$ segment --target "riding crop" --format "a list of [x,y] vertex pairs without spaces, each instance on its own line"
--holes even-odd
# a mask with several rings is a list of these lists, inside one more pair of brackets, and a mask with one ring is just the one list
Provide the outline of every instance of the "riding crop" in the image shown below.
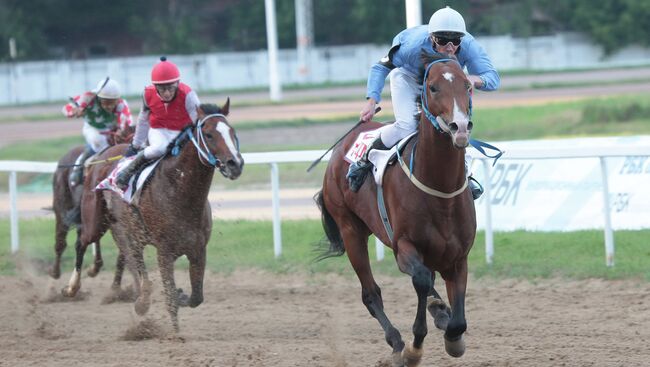
[[[311,164],[307,169],[306,171],[309,172],[318,164],[319,164],[322,159],[338,144],[354,130],[361,124],[365,121],[359,120],[353,127],[342,136],[329,148],[325,151],[325,153],[313,162]],[[381,107],[377,106],[375,110],[375,114],[381,111]]]

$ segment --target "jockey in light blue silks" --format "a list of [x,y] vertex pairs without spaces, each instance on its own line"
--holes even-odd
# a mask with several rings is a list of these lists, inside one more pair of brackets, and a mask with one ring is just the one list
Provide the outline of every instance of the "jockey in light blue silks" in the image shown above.
[[[496,90],[500,84],[499,74],[493,66],[483,47],[466,31],[465,22],[461,14],[449,7],[445,7],[435,12],[430,19],[429,24],[406,29],[399,33],[393,40],[392,46],[387,55],[371,67],[367,84],[367,103],[361,112],[360,119],[367,122],[373,118],[376,106],[380,101],[386,77],[390,74],[390,83],[392,102],[396,121],[379,129],[380,134],[371,144],[361,159],[350,166],[347,177],[352,191],[356,192],[361,187],[371,166],[368,160],[368,152],[373,149],[388,149],[417,129],[419,111],[416,102],[422,88],[421,71],[423,67],[421,56],[423,52],[455,55],[461,66],[467,68],[468,78],[473,88],[486,91]],[[482,193],[480,186],[471,179],[469,182],[473,197],[477,199]],[[469,156],[466,156],[466,169],[469,175]]]

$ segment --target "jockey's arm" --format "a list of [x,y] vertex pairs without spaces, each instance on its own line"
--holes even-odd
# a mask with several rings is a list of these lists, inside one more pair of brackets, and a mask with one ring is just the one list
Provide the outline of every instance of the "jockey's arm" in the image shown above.
[[137,148],[143,148],[146,141],[150,127],[149,121],[150,109],[143,102],[143,106],[138,116],[135,132],[132,143],[133,146]]
[[117,125],[120,130],[124,130],[134,125],[134,123],[131,112],[126,100],[121,99],[117,106],[115,110]]
[[62,113],[68,118],[79,117],[83,116],[86,109],[91,101],[92,101],[90,92],[85,92],[87,93],[70,98],[70,102],[64,105],[62,109]]
[[198,118],[197,109],[200,105],[200,101],[196,92],[192,90],[191,92],[187,94],[185,102],[185,106],[186,110],[190,117],[193,122],[197,121]]

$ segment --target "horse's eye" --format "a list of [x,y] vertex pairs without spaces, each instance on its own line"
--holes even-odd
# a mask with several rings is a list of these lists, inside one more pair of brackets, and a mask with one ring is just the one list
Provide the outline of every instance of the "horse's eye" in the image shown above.
[[469,92],[472,88],[472,84],[470,83],[466,83],[466,88]]
[[205,137],[210,140],[212,140],[213,137],[211,133],[207,133],[206,135],[205,133]]
[[436,90],[435,84],[434,86],[433,84],[429,86],[429,89],[432,93],[436,93],[437,92],[437,88]]

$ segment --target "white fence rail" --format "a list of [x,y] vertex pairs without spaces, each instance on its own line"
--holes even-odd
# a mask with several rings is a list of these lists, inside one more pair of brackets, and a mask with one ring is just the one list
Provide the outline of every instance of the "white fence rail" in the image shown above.
[[[565,143],[567,147],[551,148],[526,148],[511,146],[504,142],[507,153],[500,159],[504,161],[560,159],[594,159],[600,162],[600,175],[602,195],[602,212],[605,241],[606,266],[614,266],[614,244],[610,205],[609,178],[607,166],[608,158],[625,157],[650,157],[650,144],[635,146],[619,146],[595,147],[574,146]],[[271,152],[263,153],[248,153],[243,155],[247,164],[270,164],[273,214],[273,230],[274,252],[277,258],[282,252],[280,204],[279,164],[293,162],[312,162],[323,154],[322,150]],[[33,172],[42,173],[52,173],[56,168],[56,163],[21,161],[0,161],[0,171],[9,172],[11,243],[12,253],[19,249],[17,200],[18,196],[16,180],[17,173]],[[486,262],[491,263],[494,256],[493,230],[495,226],[493,215],[493,169],[489,161],[472,149],[467,151],[475,158],[482,161],[483,176],[491,179],[482,179],[486,194],[477,203],[478,216],[483,205],[483,226],[485,230],[485,240]],[[650,161],[644,160],[640,171],[650,177]],[[383,244],[377,243],[378,258],[383,257]],[[328,161],[329,154],[324,157],[323,161]]]

